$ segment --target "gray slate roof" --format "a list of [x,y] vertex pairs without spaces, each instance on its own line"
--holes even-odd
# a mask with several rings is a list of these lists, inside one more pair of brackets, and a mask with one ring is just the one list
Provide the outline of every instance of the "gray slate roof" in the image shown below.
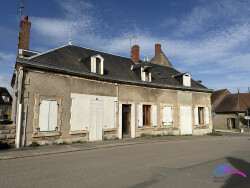
[[[134,63],[132,59],[102,52],[73,45],[67,45],[62,47],[46,52],[33,56],[27,60],[24,61],[30,64],[39,64],[56,67],[63,70],[67,69],[76,70],[82,72],[83,74],[87,73],[91,73],[90,66],[90,57],[97,54],[101,55],[104,59],[104,74],[103,76],[120,79],[141,82],[139,67],[147,65],[152,67],[152,83],[144,83],[147,84],[163,84],[184,87],[184,86],[171,76],[176,75],[181,73],[173,68],[148,62],[142,62],[141,60],[139,64]],[[191,87],[194,88],[206,90],[210,92],[206,87],[192,79],[191,83]],[[24,63],[24,62],[17,58],[17,61]],[[133,70],[131,70],[131,66],[135,66]],[[157,75],[160,74],[161,76]]]

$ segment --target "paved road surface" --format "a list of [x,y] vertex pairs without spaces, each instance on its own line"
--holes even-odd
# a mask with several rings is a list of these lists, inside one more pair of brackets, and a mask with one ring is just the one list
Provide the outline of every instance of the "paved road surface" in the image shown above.
[[[231,136],[227,138],[215,137],[212,139],[203,139],[175,141],[123,146],[84,151],[57,154],[17,159],[4,160],[0,161],[0,188],[11,187],[103,187],[170,187],[179,188],[188,187],[192,188],[209,187],[250,187],[250,136]],[[219,178],[212,173],[218,165],[229,165],[232,170],[244,172],[247,176],[247,179],[237,174]]]

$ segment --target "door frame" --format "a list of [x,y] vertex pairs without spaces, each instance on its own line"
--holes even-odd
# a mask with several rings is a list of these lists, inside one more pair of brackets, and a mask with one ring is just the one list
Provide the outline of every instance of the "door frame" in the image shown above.
[[122,139],[122,105],[128,105],[132,106],[129,108],[131,109],[130,112],[131,117],[129,118],[131,119],[130,124],[130,134],[131,138],[135,138],[135,105],[134,103],[126,102],[123,102],[119,103],[119,124],[118,131],[119,139]]

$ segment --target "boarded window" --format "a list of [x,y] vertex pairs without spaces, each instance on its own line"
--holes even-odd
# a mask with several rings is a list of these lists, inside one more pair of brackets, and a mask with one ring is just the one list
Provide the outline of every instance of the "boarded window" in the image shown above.
[[151,105],[143,105],[143,126],[150,126],[151,124]]
[[172,125],[173,124],[172,115],[172,107],[170,106],[163,106],[163,125]]
[[41,132],[45,132],[56,131],[57,125],[58,106],[58,104],[56,100],[41,100],[39,114],[39,131]]

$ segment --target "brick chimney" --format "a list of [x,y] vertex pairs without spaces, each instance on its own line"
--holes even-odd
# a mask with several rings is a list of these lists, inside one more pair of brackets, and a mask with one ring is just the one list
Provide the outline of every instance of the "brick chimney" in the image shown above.
[[136,63],[139,63],[139,46],[137,45],[135,45],[131,47],[131,56],[132,60]]
[[155,44],[155,56],[157,56],[161,54],[161,44]]
[[28,15],[24,15],[24,19],[22,21],[21,19],[20,28],[19,38],[18,49],[30,50],[29,49],[29,45],[30,31],[31,23],[32,22],[28,21]]

